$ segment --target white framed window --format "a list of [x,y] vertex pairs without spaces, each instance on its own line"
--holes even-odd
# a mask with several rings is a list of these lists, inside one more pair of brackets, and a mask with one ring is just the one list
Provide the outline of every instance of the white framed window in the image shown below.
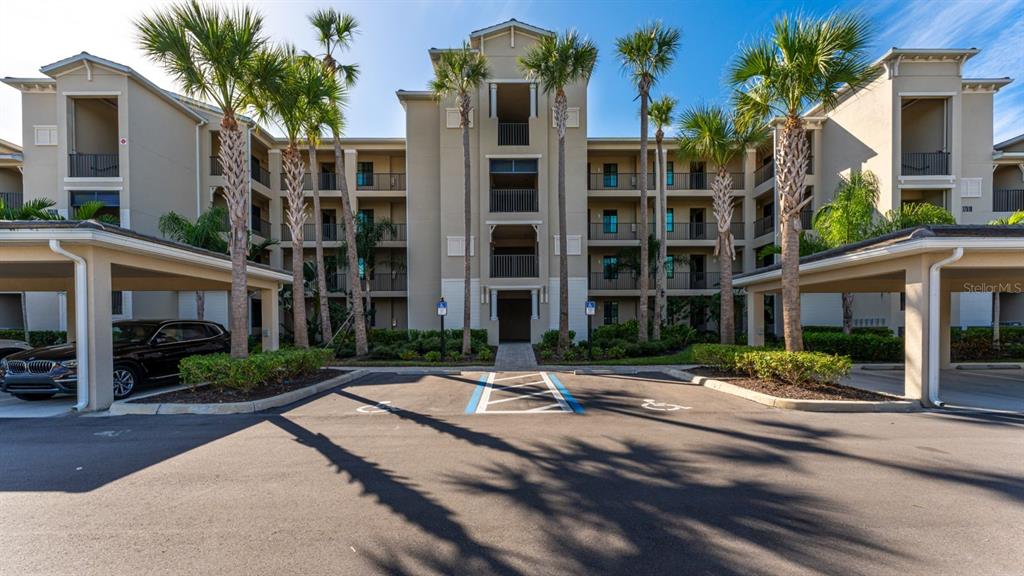
[[[456,129],[460,128],[461,120],[460,114],[458,108],[446,108],[446,127],[450,129]],[[469,127],[473,128],[475,124],[474,122],[475,108],[471,108],[469,114]]]
[[[571,235],[567,235],[567,254],[571,256],[576,255],[581,255],[582,251],[582,239],[581,235]],[[560,235],[555,234],[554,237],[554,255],[560,255]]]
[[961,198],[980,198],[982,194],[981,190],[982,186],[982,178],[961,178]]
[[34,128],[34,143],[38,146],[55,146],[58,144],[57,129],[56,125],[37,125],[32,127]]
[[[464,236],[447,236],[447,255],[451,257],[461,257],[465,255]],[[470,255],[475,257],[475,236],[470,236]]]
[[[567,107],[567,113],[566,128],[579,128],[580,124],[580,111],[579,107]],[[557,119],[554,108],[552,108],[552,128],[557,128]]]

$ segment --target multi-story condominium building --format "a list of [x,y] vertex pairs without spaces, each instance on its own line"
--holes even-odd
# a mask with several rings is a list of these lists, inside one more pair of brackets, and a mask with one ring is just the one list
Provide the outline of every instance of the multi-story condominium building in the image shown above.
[[[460,327],[464,306],[471,306],[472,326],[487,329],[491,340],[534,340],[558,323],[557,135],[552,116],[553,96],[525,78],[516,61],[548,31],[513,20],[470,33],[470,45],[487,56],[492,77],[474,94],[470,132],[472,224],[468,245],[463,230],[463,157],[459,117],[452,102],[438,102],[428,91],[398,90],[406,118],[406,138],[345,138],[346,190],[339,190],[332,145],[325,141],[305,178],[308,198],[315,178],[320,194],[331,298],[344,301],[346,276],[341,272],[341,194],[348,194],[360,220],[392,223],[378,244],[373,262],[360,269],[370,290],[375,327],[436,328],[436,302],[443,297],[449,304],[448,327]],[[158,217],[172,210],[190,218],[223,201],[217,130],[221,114],[215,107],[163,90],[126,66],[83,53],[42,68],[43,78],[7,78],[3,81],[23,93],[23,193],[0,176],[1,191],[26,198],[48,197],[67,218],[87,200],[101,199],[123,227],[158,236]],[[813,155],[807,189],[814,199],[803,220],[829,200],[841,174],[860,169],[873,170],[881,184],[880,213],[912,201],[944,205],[963,223],[980,223],[1024,207],[1024,142],[1020,137],[993,147],[992,95],[1010,79],[963,79],[962,66],[977,50],[892,50],[879,60],[885,71],[867,87],[846,91],[839,106],[826,114],[815,108],[806,114]],[[570,326],[581,338],[585,332],[584,301],[597,301],[597,323],[617,323],[636,317],[639,300],[638,260],[640,243],[658,230],[654,146],[646,166],[640,166],[638,138],[588,138],[587,85],[568,86],[569,115],[566,156]],[[713,255],[715,234],[710,185],[717,168],[700,159],[681,156],[671,138],[665,142],[666,205],[668,296],[682,305],[682,319],[702,328],[709,320],[704,311],[717,291],[719,264]],[[741,155],[728,168],[734,183],[735,272],[748,272],[773,261],[757,253],[776,241],[777,217],[771,143]],[[251,229],[255,238],[279,240],[256,258],[280,268],[290,260],[290,235],[283,219],[285,196],[281,173],[282,140],[247,118],[250,151]],[[188,317],[195,314],[192,294],[150,293],[115,295],[115,310],[125,317]],[[30,328],[59,328],[66,320],[60,294],[28,294],[22,307],[0,307],[0,326],[27,321]],[[900,326],[899,295],[857,296],[856,323]],[[806,297],[805,323],[837,324],[840,306],[824,296]],[[226,323],[226,294],[207,296],[207,317]],[[984,300],[962,297],[959,321],[983,317]],[[471,299],[463,302],[463,251],[472,256]],[[650,173],[650,206],[639,206],[638,174]],[[315,224],[309,223],[304,231],[305,258],[312,259]],[[1024,306],[1010,298],[1003,315],[1024,315]],[[19,151],[0,147],[0,172]],[[641,209],[647,209],[652,230],[640,230]],[[441,51],[430,50],[433,63]]]

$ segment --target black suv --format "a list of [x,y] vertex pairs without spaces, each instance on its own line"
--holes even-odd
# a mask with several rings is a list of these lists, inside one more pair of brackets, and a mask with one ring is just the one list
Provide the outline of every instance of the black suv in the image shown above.
[[[189,320],[140,320],[113,322],[113,392],[116,399],[127,397],[140,385],[165,382],[177,376],[179,361],[188,356],[230,351],[230,334],[220,325],[213,322]],[[24,400],[35,400],[49,398],[59,393],[76,393],[77,365],[75,345],[71,343],[37,348],[12,354],[0,361],[0,389]]]

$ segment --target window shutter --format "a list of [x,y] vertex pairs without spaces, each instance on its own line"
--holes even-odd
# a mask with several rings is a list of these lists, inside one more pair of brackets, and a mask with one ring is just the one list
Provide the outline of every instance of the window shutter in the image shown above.
[[58,144],[57,131],[57,127],[50,125],[40,125],[38,126],[34,126],[34,143],[38,146],[55,146]]
[[961,197],[964,198],[980,198],[982,194],[981,192],[982,178],[964,178],[960,181],[962,182]]

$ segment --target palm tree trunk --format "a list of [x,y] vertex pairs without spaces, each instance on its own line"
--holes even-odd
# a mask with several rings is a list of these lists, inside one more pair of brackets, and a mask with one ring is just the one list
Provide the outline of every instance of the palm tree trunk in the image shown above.
[[313,199],[313,207],[315,227],[314,235],[320,321],[322,344],[327,345],[332,337],[333,329],[330,321],[323,244],[323,226],[320,199],[319,182],[316,158],[316,148],[311,141],[308,149]]
[[852,334],[853,314],[853,301],[854,295],[851,293],[842,293],[842,303],[843,325],[843,334]]
[[205,293],[202,291],[195,291],[196,309],[196,316],[197,320],[205,320]]
[[248,194],[249,176],[246,172],[246,165],[244,136],[235,119],[228,114],[221,120],[219,161],[224,168],[225,196],[228,209],[230,226],[229,247],[232,266],[232,275],[230,299],[230,311],[231,357],[243,358],[248,356],[248,297],[246,268],[248,245],[248,212],[249,198]]
[[781,272],[783,325],[785,344],[788,351],[803,351],[802,329],[800,317],[799,258],[800,210],[809,158],[809,148],[801,119],[797,117],[788,117],[779,131],[778,146],[776,152],[776,184],[780,206],[779,213],[782,257]]
[[307,218],[304,202],[302,177],[304,170],[300,153],[293,147],[289,147],[282,155],[286,180],[288,204],[287,219],[292,239],[292,271],[293,275],[292,298],[294,345],[300,348],[309,348],[305,304],[303,261],[303,226]]
[[460,99],[460,104],[462,131],[462,142],[464,157],[464,272],[462,354],[468,356],[471,352],[471,306],[475,303],[471,302],[471,219],[472,215],[471,190],[471,169],[469,131],[470,98],[468,94],[461,94]]
[[358,255],[356,241],[356,227],[347,186],[347,180],[345,172],[345,160],[339,133],[335,131],[333,135],[335,160],[335,171],[342,202],[342,213],[346,246],[348,286],[351,293],[351,305],[354,321],[356,348],[356,356],[364,356],[368,354],[368,342],[362,291],[358,273]]
[[647,164],[648,154],[648,95],[646,87],[642,87],[640,91],[641,108],[640,145],[640,172],[639,177],[640,203],[640,272],[639,287],[640,291],[638,317],[639,332],[637,341],[644,342],[648,341],[648,293],[650,281],[649,275],[648,216]]
[[720,299],[719,322],[720,343],[732,345],[735,341],[735,320],[732,275],[732,263],[734,256],[734,240],[731,228],[733,212],[733,201],[731,195],[732,179],[725,166],[719,166],[713,185],[713,211],[716,218],[717,240],[714,254],[718,259],[720,271]]
[[995,290],[992,294],[992,323],[993,327],[992,334],[992,343],[994,348],[998,351],[1001,346],[1000,340],[1001,340],[1000,326],[1001,312],[1001,293]]
[[559,246],[559,331],[558,352],[560,356],[570,347],[569,329],[568,259],[566,190],[565,185],[565,140],[567,108],[567,100],[564,90],[560,89],[556,92],[555,110],[559,140],[558,141],[558,178],[557,187]]
[[662,151],[663,133],[660,128],[656,133],[656,158],[655,162],[658,194],[658,213],[656,220],[659,231],[658,235],[660,239],[657,258],[655,265],[656,281],[656,294],[653,321],[653,340],[661,340],[661,326],[664,321],[667,279],[665,266],[667,259],[667,231],[666,216],[667,212],[664,170]]

